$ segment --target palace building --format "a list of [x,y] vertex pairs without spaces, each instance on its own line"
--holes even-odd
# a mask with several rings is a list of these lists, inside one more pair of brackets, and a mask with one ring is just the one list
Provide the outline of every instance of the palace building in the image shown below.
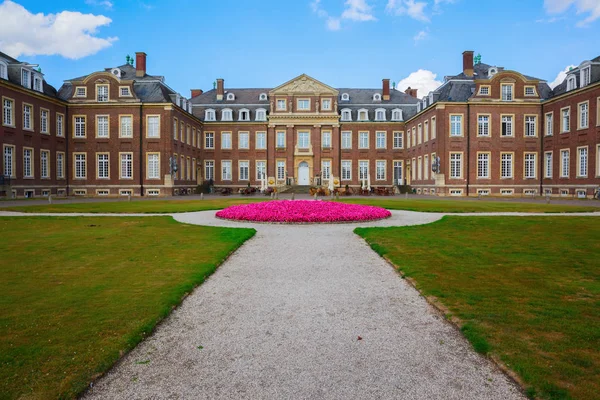
[[585,61],[568,73],[563,83],[553,89],[543,80],[497,66],[485,64],[471,51],[465,51],[461,73],[445,77],[442,86],[418,99],[416,89],[397,90],[389,79],[382,79],[379,87],[371,89],[335,88],[304,74],[274,88],[227,88],[223,79],[217,79],[211,91],[193,90],[189,99],[170,88],[163,77],[146,73],[146,53],[136,53],[135,66],[129,57],[124,65],[104,69],[66,81],[58,91],[46,83],[40,68],[0,53],[0,96],[2,100],[0,194],[9,197],[32,197],[52,195],[111,196],[157,196],[194,193],[197,185],[210,180],[217,187],[241,188],[265,184],[282,189],[289,186],[382,187],[408,185],[419,194],[446,196],[520,196],[539,195],[591,197],[600,184],[600,57]]

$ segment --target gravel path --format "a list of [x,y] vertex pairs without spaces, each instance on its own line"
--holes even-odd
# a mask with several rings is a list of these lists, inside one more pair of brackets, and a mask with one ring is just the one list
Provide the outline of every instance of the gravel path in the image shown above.
[[[376,222],[329,225],[277,225],[240,223],[215,219],[213,211],[172,215],[179,222],[201,225],[256,228],[258,233],[230,257],[203,285],[198,288],[157,328],[156,332],[127,355],[85,394],[84,399],[383,399],[525,399],[520,390],[488,360],[474,352],[464,337],[439,314],[352,230],[357,226],[394,226],[430,223],[441,218],[444,214],[392,211],[392,218]],[[478,213],[473,215],[519,215],[558,216],[563,214]],[[0,212],[0,216],[35,215]],[[81,216],[100,216],[104,214],[67,214]]]

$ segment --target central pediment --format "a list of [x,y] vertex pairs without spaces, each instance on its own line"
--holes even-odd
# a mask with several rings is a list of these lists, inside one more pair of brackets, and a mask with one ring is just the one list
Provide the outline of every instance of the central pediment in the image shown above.
[[297,94],[312,95],[330,95],[335,96],[339,95],[337,90],[305,74],[303,74],[275,88],[269,92],[269,96],[276,95],[293,95]]

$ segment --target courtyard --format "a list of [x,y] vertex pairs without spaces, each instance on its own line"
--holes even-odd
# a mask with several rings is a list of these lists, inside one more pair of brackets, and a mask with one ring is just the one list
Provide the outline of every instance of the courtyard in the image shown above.
[[[215,209],[266,199],[209,198],[202,200],[83,202],[68,204],[5,204],[0,224],[5,239],[1,246],[7,260],[0,271],[2,287],[2,392],[6,398],[71,398],[85,392],[85,398],[147,398],[153,395],[205,398],[307,397],[334,398],[394,397],[399,393],[411,398],[596,398],[599,389],[598,340],[600,322],[595,308],[598,302],[598,223],[595,202],[550,205],[540,202],[456,201],[359,198],[353,202],[380,205],[392,210],[392,216],[384,220],[354,224],[280,225],[245,223],[215,219]],[[521,212],[488,216],[491,211]],[[416,213],[412,208],[437,211]],[[57,213],[91,213],[77,216]]]

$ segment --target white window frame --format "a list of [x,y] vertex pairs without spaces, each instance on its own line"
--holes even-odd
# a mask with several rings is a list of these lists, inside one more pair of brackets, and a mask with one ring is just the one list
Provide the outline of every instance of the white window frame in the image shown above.
[[387,161],[385,160],[376,160],[376,175],[375,180],[380,181],[385,181],[387,178]]
[[[513,101],[514,99],[514,84],[510,83],[501,83],[501,100],[504,101]],[[509,89],[510,90],[505,90],[505,89]]]
[[348,181],[352,179],[352,161],[350,160],[342,160],[341,165],[341,180],[346,181]]
[[258,121],[266,121],[267,119],[267,113],[266,109],[262,108],[258,108],[255,112],[255,120]]
[[241,181],[249,181],[250,179],[250,162],[247,160],[239,160],[238,163],[238,180]]
[[341,148],[344,149],[352,149],[352,131],[342,131],[341,134]]
[[222,160],[221,163],[221,180],[224,181],[232,181],[232,161],[230,160]]
[[267,132],[261,131],[257,132],[256,133],[256,141],[255,148],[258,150],[265,150],[267,147]]
[[570,174],[570,149],[561,149],[560,152],[560,178],[569,178]]
[[477,152],[477,179],[490,179],[490,166],[491,152]]
[[224,108],[221,112],[221,121],[233,121],[233,113],[232,109],[228,108]]
[[286,147],[286,131],[281,131],[281,130],[276,132],[276,148],[281,149],[285,149]]
[[322,138],[321,140],[322,148],[327,149],[333,148],[332,147],[332,132],[327,130],[323,130],[325,131],[322,131]]
[[96,115],[96,138],[99,138],[106,139],[110,137],[110,119],[109,115]]
[[463,136],[463,115],[461,114],[450,114],[449,116],[449,120],[450,126],[449,133],[451,137],[459,137]]
[[221,149],[230,150],[232,149],[232,132],[228,131],[223,131],[225,132],[221,132]]
[[570,132],[571,121],[570,120],[570,107],[563,107],[565,108],[561,108],[561,133],[565,133]]
[[352,113],[350,109],[342,109],[341,112],[341,121],[350,122],[352,121]]
[[589,155],[588,146],[578,146],[577,149],[577,178],[587,178],[589,171]]
[[146,154],[146,161],[147,179],[160,179],[160,152],[150,152]]
[[250,132],[246,131],[242,131],[238,132],[238,149],[242,149],[246,150],[250,149]]
[[463,152],[449,152],[449,179],[462,179],[463,175]]
[[147,115],[146,118],[146,137],[148,138],[155,139],[160,138],[160,115]]
[[216,111],[213,109],[206,109],[205,112],[205,116],[204,120],[207,122],[211,122],[216,121]]
[[545,136],[553,136],[553,112],[550,112],[545,114]]
[[238,121],[249,121],[251,120],[250,115],[250,110],[246,108],[243,108],[238,111]]
[[515,136],[514,127],[514,115],[502,114],[501,115],[501,137],[513,137]]
[[96,179],[110,179],[110,154],[106,152],[102,152],[100,153],[96,153]]
[[386,149],[387,147],[387,132],[385,131],[376,131],[376,149]]
[[514,153],[510,152],[501,152],[500,155],[500,175],[501,179],[514,179]]
[[107,84],[97,84],[96,87],[96,101],[99,102],[109,102],[110,98],[109,91],[109,85]]
[[[364,122],[369,121],[368,110],[364,108],[360,109],[359,109],[357,113],[357,121],[359,121]],[[364,118],[361,118],[361,116],[364,116]]]
[[122,180],[129,180],[133,179],[134,175],[133,152],[119,152],[119,178]]
[[490,131],[490,123],[491,115],[489,114],[478,114],[477,117],[478,128],[477,132],[477,136],[482,137],[489,137],[491,136]]
[[578,129],[585,129],[589,128],[589,101],[586,101],[578,103]]
[[402,113],[402,109],[397,108],[392,110],[392,121],[402,121],[403,119]]
[[524,132],[524,136],[527,137],[537,137],[537,116],[535,115],[525,115],[524,118],[524,125],[525,123]]
[[553,152],[549,151],[544,153],[544,178],[549,179],[553,178]]
[[537,153],[533,152],[525,152],[523,156],[523,179],[537,179]]
[[396,149],[403,149],[404,147],[404,132],[402,131],[394,131],[393,134],[393,148]]
[[369,149],[369,132],[367,131],[359,131],[359,135],[358,148],[361,149]]
[[386,121],[386,110],[383,108],[379,108],[375,110],[375,121]]

